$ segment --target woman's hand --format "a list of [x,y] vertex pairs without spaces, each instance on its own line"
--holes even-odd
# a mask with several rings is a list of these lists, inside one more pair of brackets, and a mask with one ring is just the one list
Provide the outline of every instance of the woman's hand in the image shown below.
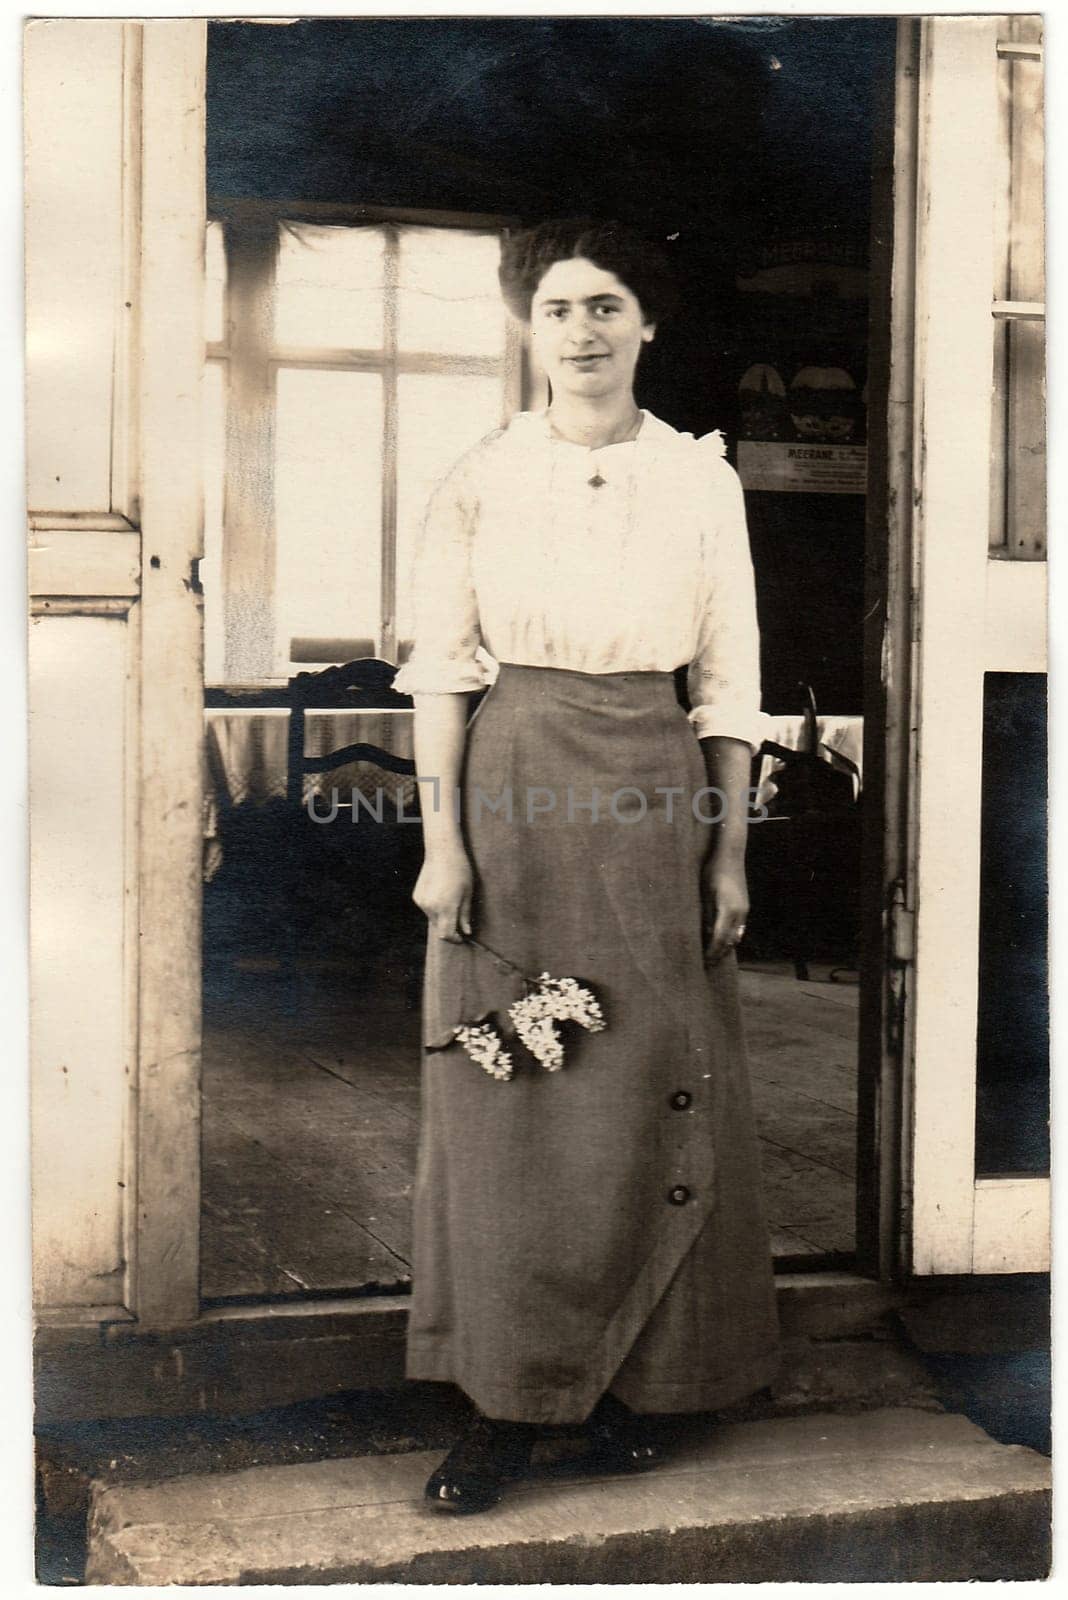
[[705,951],[706,964],[714,964],[741,941],[749,909],[749,904],[743,859],[720,859],[714,853],[704,867],[703,889]]
[[450,942],[460,942],[472,932],[471,917],[473,874],[469,859],[461,844],[447,850],[436,851],[425,859],[413,892],[413,901],[426,916],[435,935]]
[[702,875],[705,953],[706,964],[715,964],[741,939],[749,908],[744,866],[748,820],[748,800],[752,758],[750,744],[730,736],[709,736],[700,740],[710,787],[724,799],[724,814],[716,824]]

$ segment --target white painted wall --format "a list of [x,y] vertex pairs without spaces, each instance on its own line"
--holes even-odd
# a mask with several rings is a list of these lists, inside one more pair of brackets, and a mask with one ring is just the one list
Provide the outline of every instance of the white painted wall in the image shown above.
[[49,1306],[121,1304],[123,1296],[124,1144],[130,1073],[124,940],[127,825],[125,794],[126,679],[129,666],[130,627],[126,616],[36,615],[31,622],[29,660],[31,691],[31,995],[33,1050],[32,1110],[34,1130],[32,1165],[35,1285],[38,1302]]
[[127,307],[129,235],[137,220],[124,206],[124,154],[127,144],[129,24],[48,20],[29,23],[25,31],[27,374],[27,460],[32,608],[29,648],[30,683],[32,1170],[35,1299],[40,1308],[120,1307],[125,1301],[130,1173],[127,1153],[136,1076],[132,915],[136,908],[136,623],[131,619],[139,587],[140,538],[113,509],[113,435],[125,398],[126,374],[117,358],[134,305]]
[[32,512],[106,512],[112,508],[111,445],[116,348],[120,318],[127,313],[122,299],[123,219],[122,215],[123,73],[124,29],[120,22],[89,24],[61,20],[37,20],[26,27],[24,62],[27,115],[25,145],[27,320],[27,428],[28,500]]

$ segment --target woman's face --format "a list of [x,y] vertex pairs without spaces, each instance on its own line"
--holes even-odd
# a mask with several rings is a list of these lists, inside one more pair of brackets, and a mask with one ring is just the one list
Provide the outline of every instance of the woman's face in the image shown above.
[[644,322],[637,297],[613,274],[581,256],[555,262],[540,280],[531,302],[531,334],[534,353],[552,384],[554,394],[563,390],[573,395],[598,398],[630,392],[641,347],[655,336],[655,324]]

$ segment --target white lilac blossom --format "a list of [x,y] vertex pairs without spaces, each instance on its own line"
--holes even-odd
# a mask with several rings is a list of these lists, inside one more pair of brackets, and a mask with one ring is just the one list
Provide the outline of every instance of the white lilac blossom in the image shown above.
[[[522,1044],[547,1071],[558,1071],[564,1064],[564,1049],[556,1024],[573,1021],[589,1032],[602,1032],[606,1025],[599,1005],[593,994],[573,978],[555,979],[546,971],[536,980],[526,980],[528,993],[510,1006],[507,1013]],[[506,1081],[512,1077],[512,1058],[504,1049],[499,1033],[489,1024],[463,1026],[456,1030],[456,1038],[473,1060],[496,1079]]]
[[530,992],[510,1007],[508,1013],[522,1042],[534,1057],[549,1071],[559,1070],[564,1061],[563,1048],[555,1022],[574,1021],[591,1033],[602,1031],[605,1025],[599,1004],[589,990],[579,985],[574,978],[553,979],[549,973],[543,972]]
[[[559,1070],[563,1065],[563,1047],[557,1030],[551,1017],[547,1015],[532,1015],[521,1010],[517,1017],[515,1007],[509,1012],[516,1024],[517,1032],[523,1044],[548,1072]],[[538,995],[530,995],[529,1001],[536,1002]]]
[[489,1024],[461,1026],[455,1030],[455,1037],[473,1061],[498,1081],[508,1081],[512,1076],[513,1067],[511,1055],[503,1049],[502,1042],[495,1029]]

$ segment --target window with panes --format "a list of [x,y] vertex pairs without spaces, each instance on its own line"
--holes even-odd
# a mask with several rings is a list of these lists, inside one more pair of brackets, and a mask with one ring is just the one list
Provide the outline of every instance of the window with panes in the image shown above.
[[463,452],[520,407],[523,365],[520,333],[504,312],[497,285],[500,227],[393,221],[353,222],[267,214],[250,208],[209,222],[206,243],[205,500],[205,677],[209,683],[262,683],[286,679],[303,664],[347,659],[367,653],[402,660],[410,643],[409,580],[419,524],[433,485]]
[[994,344],[990,550],[993,556],[1014,559],[1044,559],[1046,550],[1045,337],[1044,276],[1044,124],[1042,16],[1016,15],[1003,18],[999,27],[997,80],[999,131],[997,143],[999,170],[994,173],[995,212],[992,314],[994,321]]

